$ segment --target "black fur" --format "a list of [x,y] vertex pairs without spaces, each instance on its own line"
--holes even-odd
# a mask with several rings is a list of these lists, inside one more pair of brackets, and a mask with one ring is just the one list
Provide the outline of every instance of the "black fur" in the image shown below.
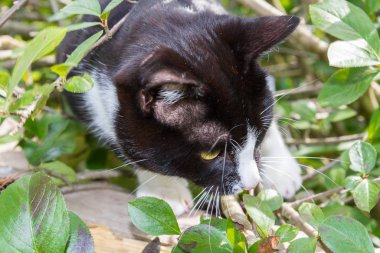
[[[232,139],[242,145],[247,134],[247,125],[259,131],[257,149],[265,134],[262,117],[268,118],[272,113],[271,109],[266,110],[264,114],[259,115],[274,102],[265,80],[266,74],[258,65],[256,61],[260,55],[278,43],[291,33],[300,21],[296,18],[287,16],[246,19],[224,15],[217,15],[208,11],[189,13],[178,6],[191,6],[191,0],[174,0],[168,4],[163,4],[162,1],[144,0],[134,6],[124,2],[111,13],[109,23],[111,27],[129,11],[126,22],[113,38],[86,57],[86,61],[93,64],[92,68],[96,68],[111,78],[116,86],[120,105],[115,124],[118,143],[114,143],[128,159],[133,161],[147,159],[139,164],[144,168],[158,173],[183,177],[203,186],[216,185],[228,192],[239,182],[234,150],[228,141]],[[189,81],[177,85],[186,86],[186,97],[172,105],[164,105],[157,94],[163,84],[152,82],[152,77],[155,73],[166,70]],[[63,61],[79,43],[100,29],[91,28],[71,33],[65,40],[59,52],[59,61]],[[212,161],[205,161],[200,158],[200,152],[209,150],[222,134],[214,149],[228,150]],[[88,121],[90,116],[85,114],[80,108],[81,102],[79,94],[67,94],[74,111],[84,120]],[[181,118],[178,124],[167,124],[168,120],[173,114]],[[74,73],[80,73],[88,70],[86,66],[80,65]],[[253,155],[259,163],[259,151]],[[210,125],[209,131],[201,127]]]

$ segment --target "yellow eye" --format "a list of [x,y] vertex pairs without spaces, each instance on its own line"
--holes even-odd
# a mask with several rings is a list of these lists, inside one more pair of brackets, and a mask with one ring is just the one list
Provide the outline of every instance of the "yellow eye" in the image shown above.
[[200,155],[203,160],[212,160],[216,158],[220,153],[220,151],[218,150],[216,150],[212,152],[205,152],[207,151],[201,152],[201,154]]

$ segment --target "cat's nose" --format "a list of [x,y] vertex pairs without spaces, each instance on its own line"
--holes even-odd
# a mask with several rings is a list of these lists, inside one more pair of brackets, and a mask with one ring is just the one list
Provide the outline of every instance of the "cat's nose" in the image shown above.
[[243,186],[242,188],[245,190],[249,191],[250,190],[254,189],[256,187],[254,186]]

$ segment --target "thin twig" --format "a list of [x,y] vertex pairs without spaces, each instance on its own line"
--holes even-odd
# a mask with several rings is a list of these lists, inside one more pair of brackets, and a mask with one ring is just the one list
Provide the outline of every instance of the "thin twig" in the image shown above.
[[37,95],[34,101],[22,111],[17,112],[17,114],[20,118],[20,120],[17,124],[15,128],[8,134],[11,135],[12,135],[18,132],[19,129],[22,128],[22,127],[31,114],[32,114],[36,107],[38,102],[42,95]]
[[322,174],[330,169],[340,162],[340,160],[336,160],[332,162],[321,168],[317,170],[314,170],[313,172],[302,177],[302,181],[305,181],[313,178],[318,175]]
[[122,172],[113,170],[101,170],[99,171],[88,171],[82,172],[77,174],[77,179],[78,181],[89,180],[93,180],[106,179],[118,177],[122,176]]
[[81,184],[76,184],[62,187],[60,191],[64,194],[68,194],[76,192],[84,191],[99,190],[107,189],[110,190],[123,191],[122,189],[118,187],[105,182],[95,182],[91,183]]
[[[292,36],[293,39],[304,48],[319,55],[322,58],[326,58],[328,46],[329,45],[312,34],[305,24],[300,24],[298,28],[294,32]],[[259,15],[264,16],[268,15],[273,16],[285,15],[285,14],[270,4],[263,0],[238,0],[243,4],[251,8],[255,12]]]
[[286,139],[286,143],[289,145],[309,145],[328,144],[334,144],[344,142],[348,142],[358,140],[362,140],[365,138],[365,134],[352,134],[354,135],[341,136],[337,137],[317,138],[304,139],[300,140],[288,138]]
[[25,4],[26,4],[28,0],[18,0],[20,1],[16,1],[13,6],[0,17],[0,27],[2,27],[15,12],[19,9]]

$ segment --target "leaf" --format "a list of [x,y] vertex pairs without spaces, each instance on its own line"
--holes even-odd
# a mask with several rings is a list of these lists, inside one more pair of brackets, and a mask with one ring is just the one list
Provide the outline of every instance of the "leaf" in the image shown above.
[[331,216],[326,219],[321,225],[319,229],[320,236],[324,244],[331,250],[335,253],[345,253],[349,252],[362,253],[368,253],[375,252],[370,238],[365,227],[357,221],[346,217],[338,216]]
[[62,196],[58,188],[52,182],[49,177],[41,173],[25,176],[19,179],[0,194],[0,243],[2,251],[7,253],[20,252],[44,252],[49,253],[64,252],[69,238],[70,223],[68,213]]
[[89,90],[93,87],[94,83],[94,82],[90,75],[86,73],[85,72],[83,76],[75,76],[69,79],[64,85],[64,89],[70,92],[75,93],[83,93]]
[[104,31],[100,31],[94,34],[79,45],[70,55],[65,62],[65,64],[70,65],[68,66],[76,67],[86,54],[91,47],[95,44],[102,35]]
[[98,0],[77,0],[70,3],[63,8],[58,12],[49,18],[48,21],[53,22],[51,21],[56,21],[62,19],[75,15],[87,15],[100,16],[101,14],[101,7]]
[[134,225],[142,231],[148,234],[155,235],[177,235],[181,234],[176,218],[171,208],[165,201],[152,197],[142,197],[128,203],[128,212],[131,219]]
[[334,111],[328,114],[327,119],[328,120],[331,122],[337,122],[351,118],[357,115],[357,112],[349,108],[345,109],[343,109]]
[[270,207],[267,204],[256,197],[253,197],[248,195],[244,195],[244,201],[247,212],[257,226],[257,229],[259,233],[262,237],[268,237],[269,235],[270,228],[274,225],[275,221],[275,218]]
[[111,0],[103,11],[101,15],[101,18],[105,20],[108,19],[109,14],[111,11],[113,9],[123,2],[123,0],[112,0],[112,2]]
[[318,101],[322,107],[337,107],[343,105],[349,104],[355,101],[365,93],[370,85],[372,80],[377,73],[372,72],[365,68],[349,68],[347,69],[343,69],[336,72],[327,80],[320,93],[318,97]]
[[236,253],[240,252],[244,253],[245,251],[245,247],[246,243],[245,236],[240,231],[236,229],[236,226],[234,222],[230,219],[228,219],[227,222],[226,229],[226,233],[228,240],[231,244],[233,247],[233,252]]
[[281,226],[280,226],[275,233],[275,235],[280,237],[280,242],[288,242],[292,240],[297,236],[299,229],[289,224],[285,224]]
[[149,244],[147,244],[142,252],[143,253],[160,253],[160,241],[159,237],[156,237],[156,238],[152,240]]
[[65,28],[54,27],[50,27],[45,29],[38,33],[38,34],[33,40],[29,42],[24,50],[23,54],[18,58],[14,67],[12,73],[7,89],[7,104],[10,104],[11,95],[14,89],[17,85],[21,79],[25,72],[33,62],[39,59],[53,51],[59,44],[65,36],[66,32]]
[[59,161],[54,161],[52,162],[47,163],[43,163],[39,166],[44,169],[45,169],[47,173],[55,177],[57,177],[63,180],[67,183],[72,183],[76,181],[76,175],[75,171],[64,163]]
[[379,198],[380,188],[378,184],[368,179],[363,179],[352,191],[353,197],[356,205],[358,208],[364,211],[369,212],[376,204],[379,200]]
[[350,169],[354,170],[355,171],[363,173],[367,173],[369,172],[375,167],[376,163],[377,152],[376,151],[372,145],[368,143],[360,141],[357,141],[349,150],[348,154],[351,162]]
[[366,8],[370,13],[374,13],[379,10],[380,4],[380,0],[365,0],[364,2],[366,6]]
[[352,190],[363,180],[360,176],[350,176],[345,179],[345,186],[343,186],[347,189]]
[[223,233],[211,226],[201,224],[188,228],[182,235],[178,243],[178,247],[179,247],[186,252],[197,253],[207,253],[211,252],[226,253],[232,253],[232,246],[229,242],[227,238]]
[[93,239],[88,228],[84,222],[75,214],[73,212],[69,211],[70,225],[70,237],[69,241],[67,245],[66,253],[90,253],[94,252],[94,244]]
[[69,32],[77,30],[81,30],[98,25],[101,25],[101,22],[81,22],[81,23],[69,25],[70,26],[66,26],[67,31]]
[[377,54],[371,50],[368,44],[365,40],[361,39],[362,40],[348,41],[338,41],[331,43],[327,53],[330,65],[336,67],[356,67],[375,66],[380,64],[380,60]]
[[315,121],[316,119],[316,115],[317,109],[315,103],[314,103],[309,100],[299,100],[293,103],[292,102],[292,106],[293,112],[294,112],[300,115],[301,119],[304,120],[311,122]]
[[380,108],[378,109],[377,109],[371,117],[371,118],[368,130],[368,140],[371,142],[378,140],[380,140]]
[[317,240],[316,238],[301,238],[291,242],[287,250],[287,252],[292,253],[314,253],[316,252]]
[[272,211],[276,210],[280,208],[283,202],[283,199],[281,195],[276,191],[272,189],[265,189],[258,194],[258,198],[263,202],[267,204]]
[[320,29],[341,40],[349,41],[354,40],[363,39],[367,41],[373,51],[378,53],[380,50],[380,39],[375,27],[370,19],[362,9],[344,0],[325,0],[310,6],[310,16],[313,23],[315,25]]
[[315,227],[318,227],[321,222],[323,221],[325,217],[321,209],[316,205],[312,203],[303,203],[299,208],[299,210],[298,210],[303,220],[309,223]]
[[208,219],[203,219],[201,215],[201,220],[200,224],[203,224],[212,226],[217,229],[224,233],[226,232],[227,226],[227,220],[222,218],[213,218],[215,217]]

